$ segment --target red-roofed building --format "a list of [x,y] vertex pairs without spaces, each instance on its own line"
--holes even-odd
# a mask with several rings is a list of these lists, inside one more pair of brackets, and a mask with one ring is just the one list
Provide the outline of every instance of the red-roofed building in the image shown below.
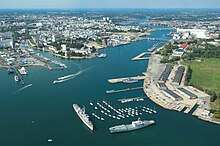
[[187,46],[187,45],[188,44],[180,44],[182,45],[178,48],[183,49]]

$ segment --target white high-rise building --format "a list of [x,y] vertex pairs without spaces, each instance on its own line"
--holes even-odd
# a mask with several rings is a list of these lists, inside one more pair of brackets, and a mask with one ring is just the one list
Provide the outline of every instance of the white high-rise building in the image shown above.
[[56,40],[55,35],[52,35],[52,42],[55,42]]

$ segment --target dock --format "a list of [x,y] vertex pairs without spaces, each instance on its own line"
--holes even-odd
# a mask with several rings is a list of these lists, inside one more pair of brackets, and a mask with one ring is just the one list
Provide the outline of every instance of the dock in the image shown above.
[[167,42],[169,40],[157,38],[145,38],[146,40],[157,41],[163,42]]
[[143,89],[143,87],[136,87],[132,88],[129,88],[117,90],[107,90],[106,93],[111,94],[112,93],[116,93],[123,92],[136,90]]
[[145,55],[151,55],[151,52],[144,52],[142,53],[137,56],[133,58],[132,57],[132,61],[141,60],[149,60],[150,57],[142,57]]
[[24,85],[25,84],[22,76],[18,69],[19,68],[14,68],[15,72],[19,79],[22,85]]
[[113,79],[109,79],[108,82],[113,84],[116,83],[123,82],[123,80],[130,78],[136,80],[144,80],[145,78],[145,76],[137,76],[135,77],[131,77],[119,78]]
[[128,98],[118,99],[119,102],[124,103],[138,101],[144,101],[144,98],[146,97],[134,97],[132,98]]
[[157,47],[163,43],[164,42],[160,42],[156,44],[154,44],[149,50],[148,48],[148,52],[153,52]]
[[185,111],[183,112],[187,114],[190,112],[191,112],[191,110],[196,106],[196,102],[194,105],[188,106],[187,106]]
[[133,58],[132,57],[132,61],[141,60],[148,60],[151,58],[149,57],[142,57],[146,55],[151,55],[154,50],[160,45],[164,42],[160,42],[156,44],[154,44],[149,50],[148,48],[147,52],[144,52]]

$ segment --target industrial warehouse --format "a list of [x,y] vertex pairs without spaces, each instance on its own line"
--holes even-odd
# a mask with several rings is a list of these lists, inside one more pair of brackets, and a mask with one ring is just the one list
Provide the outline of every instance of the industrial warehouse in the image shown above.
[[165,83],[169,76],[171,72],[173,67],[170,65],[166,65],[166,68],[165,69],[161,75],[158,81],[160,83]]
[[180,85],[181,83],[182,78],[184,74],[185,68],[182,66],[178,67],[178,68],[174,77],[173,81],[173,85]]
[[179,101],[184,99],[172,91],[168,89],[166,90],[163,91],[163,92],[165,95],[166,96],[170,98],[175,101]]
[[197,95],[196,95],[189,91],[181,87],[176,89],[178,90],[177,91],[182,95],[190,99],[194,99],[198,98]]

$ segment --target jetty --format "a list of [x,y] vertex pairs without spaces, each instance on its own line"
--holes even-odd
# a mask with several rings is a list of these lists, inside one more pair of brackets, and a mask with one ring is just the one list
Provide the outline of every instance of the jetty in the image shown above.
[[130,78],[130,79],[139,80],[144,80],[145,78],[145,76],[138,76],[134,77],[130,77],[120,78],[113,79],[109,79],[108,82],[113,84],[116,83],[122,82],[127,79]]
[[12,68],[16,71],[15,72],[19,79],[22,85],[24,85],[25,84],[22,76],[18,69],[19,68]]
[[146,55],[151,55],[151,52],[144,52],[142,53],[137,56],[133,58],[132,57],[132,61],[141,60],[149,60],[150,57],[142,57]]
[[143,87],[136,87],[132,88],[129,88],[117,90],[107,90],[106,93],[111,94],[112,93],[116,93],[129,91],[136,90],[143,89]]
[[164,42],[160,42],[156,44],[154,44],[149,50],[148,48],[147,52],[144,52],[140,54],[133,58],[132,57],[132,61],[141,60],[148,60],[151,58],[149,57],[142,57],[146,55],[151,55],[154,50],[160,45]]
[[157,38],[144,38],[147,40],[156,41],[165,42],[169,41],[169,40]]

